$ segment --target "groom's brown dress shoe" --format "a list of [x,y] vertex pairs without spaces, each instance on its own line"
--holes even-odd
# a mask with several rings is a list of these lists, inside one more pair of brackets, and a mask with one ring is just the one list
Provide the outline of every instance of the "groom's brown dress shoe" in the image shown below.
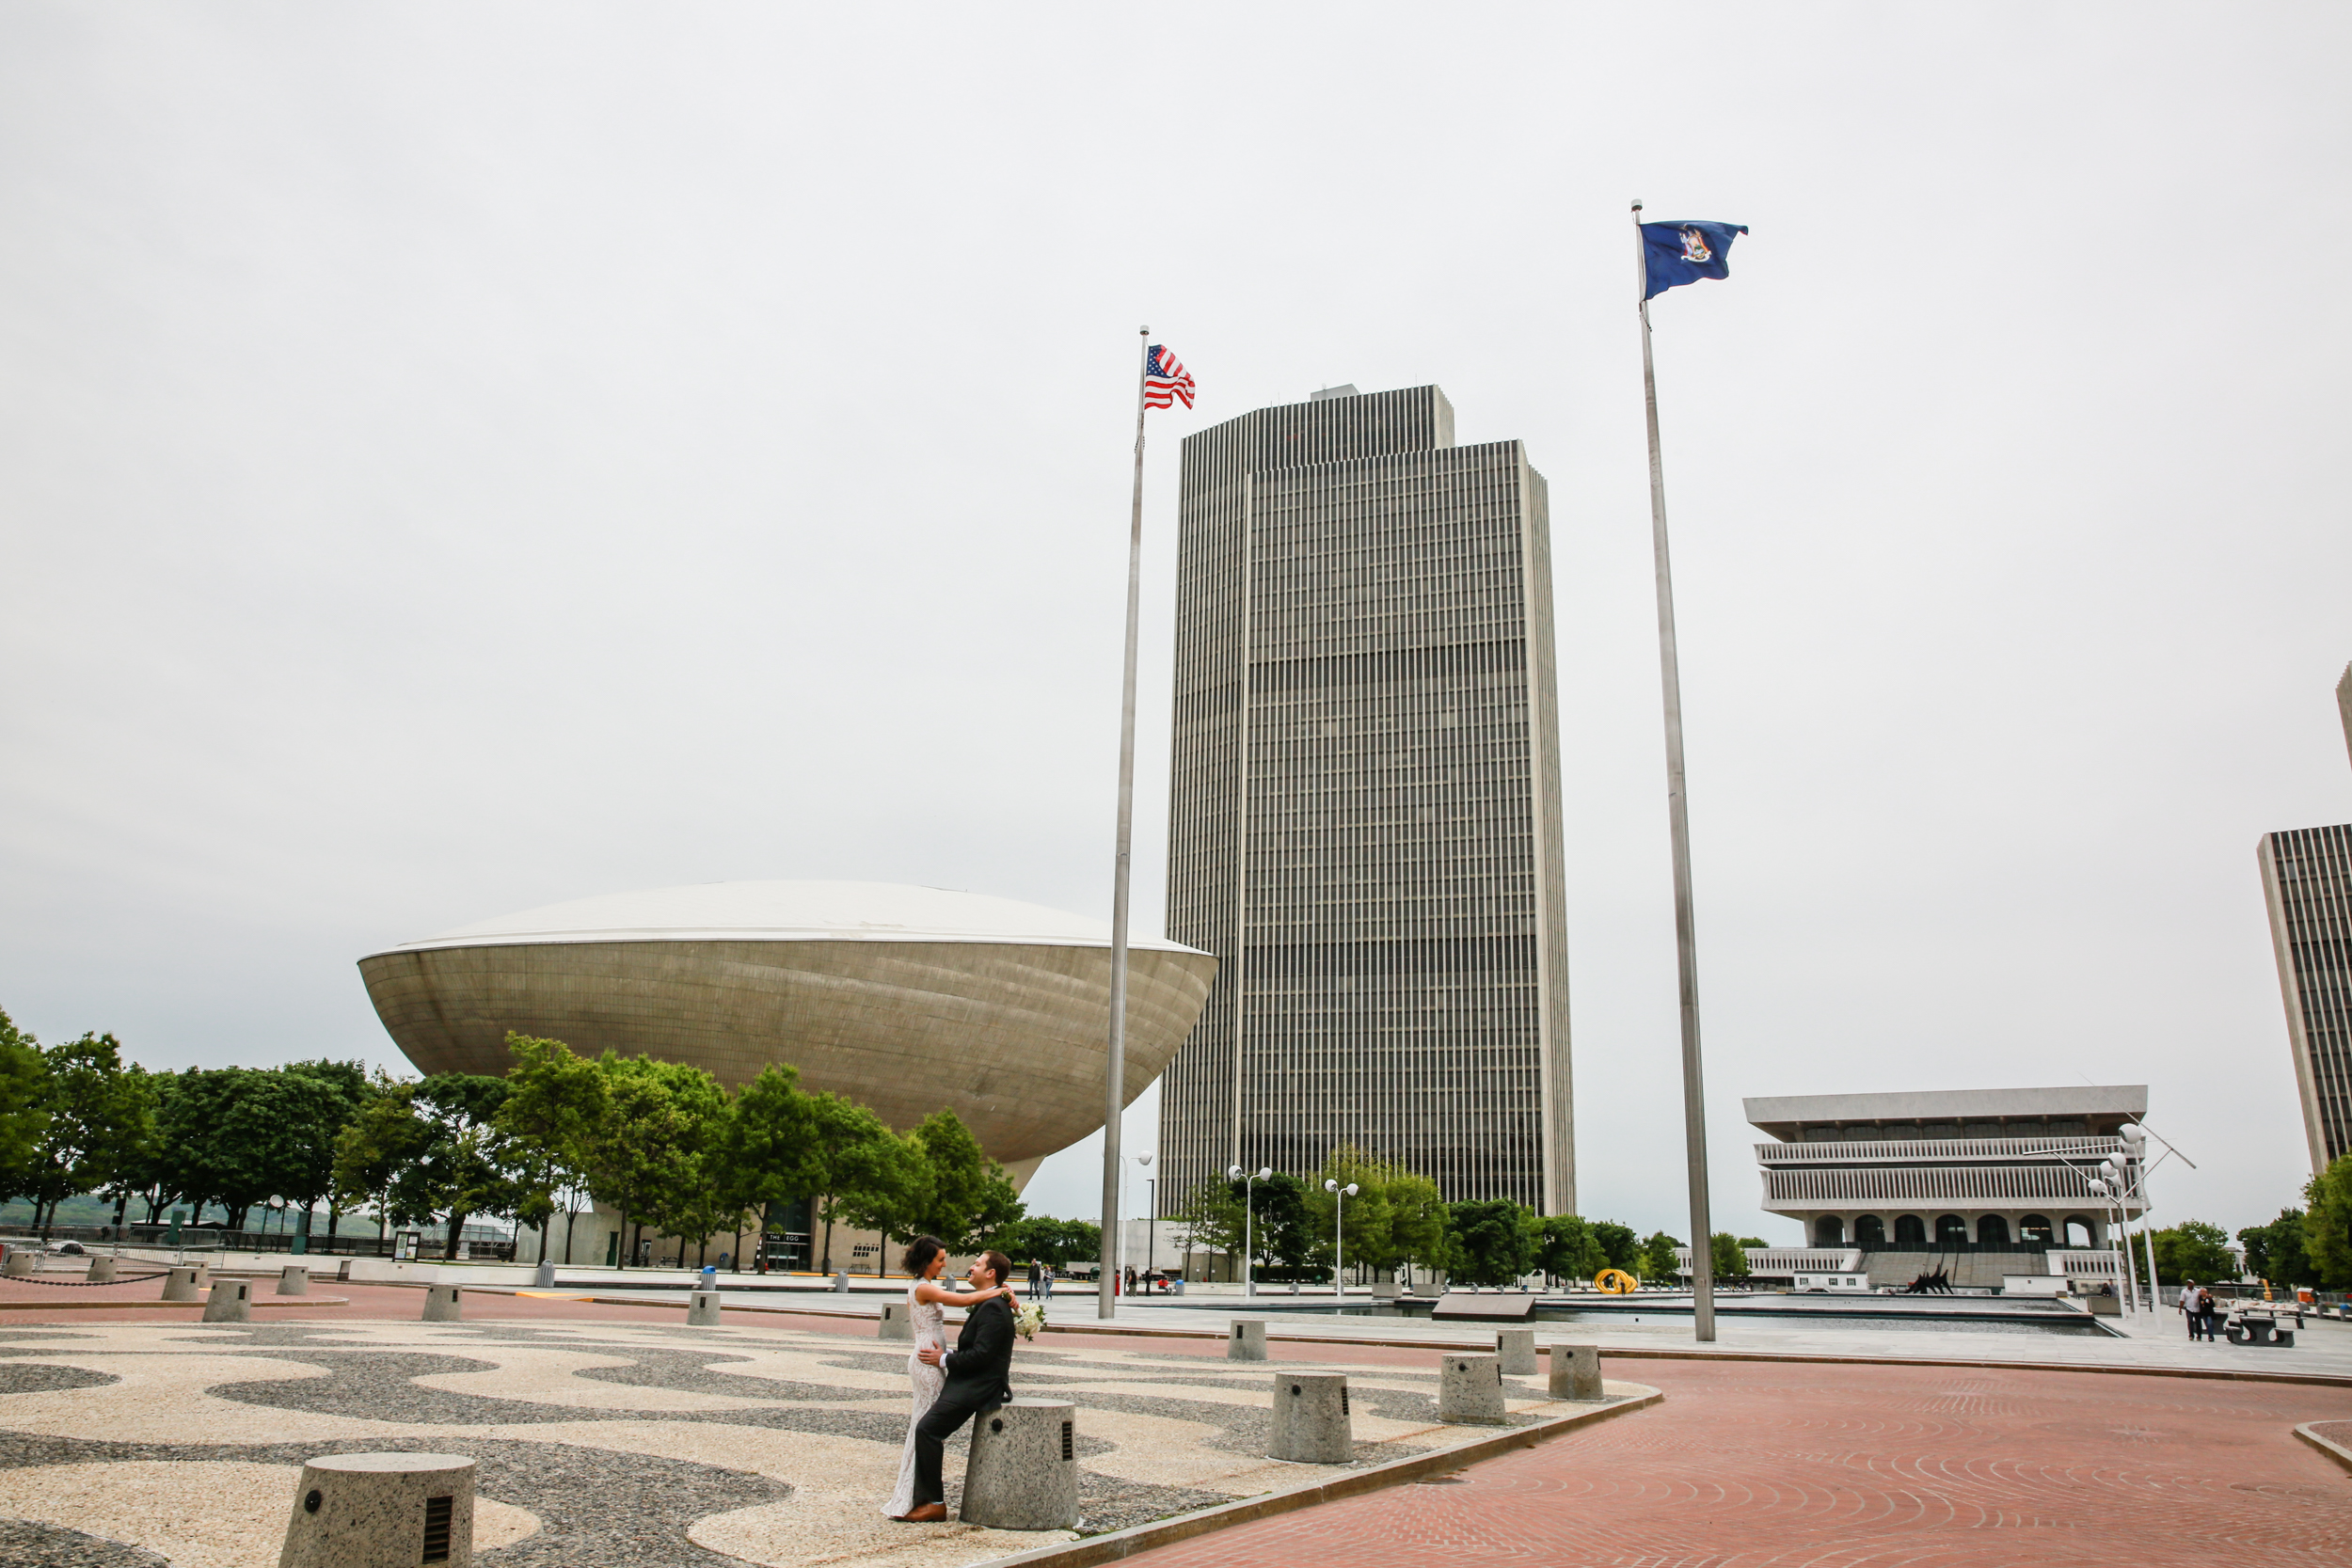
[[919,1506],[904,1515],[898,1516],[901,1522],[944,1522],[946,1518],[946,1512],[943,1503],[934,1502]]

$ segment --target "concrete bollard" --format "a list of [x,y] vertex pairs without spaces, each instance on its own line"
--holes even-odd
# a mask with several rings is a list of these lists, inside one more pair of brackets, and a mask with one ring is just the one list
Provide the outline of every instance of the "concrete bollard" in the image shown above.
[[687,1321],[688,1326],[717,1326],[720,1323],[720,1299],[717,1291],[695,1291],[691,1293]]
[[914,1338],[910,1304],[904,1301],[891,1301],[883,1303],[878,1324],[877,1335],[880,1339],[910,1340]]
[[1007,1404],[982,1410],[974,1421],[959,1517],[962,1522],[990,1528],[1024,1530],[1069,1529],[1077,1524],[1079,1470],[1074,1454],[1074,1403],[1034,1399],[1017,1399]]
[[199,1299],[200,1293],[199,1289],[200,1269],[188,1266],[178,1266],[170,1269],[167,1275],[161,1299],[167,1302],[194,1302]]
[[1232,1323],[1227,1346],[1227,1359],[1242,1361],[1263,1361],[1267,1359],[1266,1324],[1262,1321],[1236,1320]]
[[1314,1371],[1276,1373],[1273,1379],[1267,1457],[1278,1460],[1315,1464],[1346,1464],[1353,1460],[1352,1427],[1345,1373]]
[[533,1277],[534,1289],[547,1290],[554,1288],[555,1283],[554,1263],[552,1259],[541,1259],[536,1266]]
[[850,1291],[849,1277],[846,1271],[839,1271],[833,1276],[832,1289],[835,1293],[844,1293]]
[[10,1245],[7,1249],[5,1261],[0,1263],[0,1277],[28,1277],[38,1274],[40,1264],[40,1252],[30,1247]]
[[250,1304],[251,1283],[246,1280],[224,1280],[213,1284],[206,1301],[200,1320],[205,1323],[250,1323]]
[[1527,1328],[1503,1328],[1496,1330],[1496,1349],[1502,1374],[1510,1376],[1534,1375],[1539,1370],[1534,1330]]
[[312,1459],[302,1468],[278,1568],[412,1568],[420,1562],[469,1568],[472,1560],[475,1460],[450,1454],[399,1452],[342,1454]]
[[1505,1424],[1504,1401],[1499,1357],[1493,1353],[1446,1353],[1441,1363],[1438,1400],[1438,1418],[1445,1422],[1470,1424]]
[[1605,1399],[1597,1347],[1589,1345],[1579,1346],[1554,1345],[1549,1348],[1549,1391],[1552,1398],[1591,1402]]
[[338,1263],[335,1278],[338,1283],[349,1283],[353,1276],[352,1273],[355,1259],[346,1257]]
[[435,1284],[428,1287],[421,1322],[454,1322],[462,1319],[461,1288],[454,1285]]
[[308,1267],[301,1265],[289,1265],[282,1268],[275,1292],[280,1296],[308,1296],[310,1280]]
[[92,1257],[86,1279],[89,1284],[104,1284],[116,1282],[117,1276],[118,1259],[112,1256]]

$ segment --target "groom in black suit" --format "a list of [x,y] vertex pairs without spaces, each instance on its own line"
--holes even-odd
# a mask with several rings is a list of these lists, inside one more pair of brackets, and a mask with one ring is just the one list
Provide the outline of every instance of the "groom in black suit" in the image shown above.
[[[942,1353],[926,1344],[916,1354],[927,1364],[941,1366],[946,1379],[941,1394],[915,1427],[916,1471],[914,1488],[914,1507],[903,1518],[911,1522],[932,1522],[946,1519],[942,1476],[944,1441],[977,1412],[1009,1402],[1009,1372],[1015,1337],[1013,1307],[1005,1296],[993,1296],[970,1310],[955,1349]],[[968,1276],[975,1290],[991,1290],[1002,1286],[1010,1274],[1011,1262],[1002,1252],[989,1251],[975,1263]]]

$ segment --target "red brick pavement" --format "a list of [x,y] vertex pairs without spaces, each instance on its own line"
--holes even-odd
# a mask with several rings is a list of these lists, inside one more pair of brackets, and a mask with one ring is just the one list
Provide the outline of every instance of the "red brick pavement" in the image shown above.
[[2207,1568],[2246,1561],[2342,1565],[2352,1561],[2352,1477],[2292,1436],[2295,1423],[2352,1417],[2352,1390],[2155,1377],[1811,1364],[1616,1361],[1610,1371],[1665,1388],[1666,1402],[1549,1443],[1470,1467],[1457,1484],[1407,1484],[1226,1530],[1130,1559],[1145,1568],[1355,1561],[1397,1568],[1500,1561],[1685,1568],[1936,1568],[2057,1562]]

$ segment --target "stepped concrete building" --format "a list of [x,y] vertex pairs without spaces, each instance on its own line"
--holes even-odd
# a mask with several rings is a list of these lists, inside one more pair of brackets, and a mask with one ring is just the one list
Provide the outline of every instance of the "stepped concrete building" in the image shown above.
[[[1843,1266],[1867,1273],[1872,1285],[1903,1284],[1932,1268],[1946,1269],[1957,1284],[1998,1286],[2007,1274],[2066,1274],[2067,1253],[2106,1253],[2115,1218],[2136,1221],[2146,1209],[2139,1158],[2122,1132],[2145,1115],[2146,1085],[2067,1087],[1747,1099],[1747,1120],[1777,1141],[1756,1146],[1763,1187],[1761,1208],[1801,1221],[1812,1248],[1851,1248],[1855,1258]],[[2120,1210],[2089,1185],[2110,1155],[2124,1160],[2127,1197]],[[2112,1264],[2102,1259],[2093,1273],[2112,1274]]]
[[[2314,1173],[2352,1150],[2352,824],[2268,833],[2258,846],[2258,858],[2287,1019],[2289,1037],[2311,1161]],[[2348,749],[2352,751],[2352,665],[2335,689]]]
[[1304,404],[1259,410],[1187,437],[1183,451],[1167,931],[1221,960],[1206,1008],[1168,1071],[1162,1103],[1163,1193],[1171,1204],[1236,1164],[1309,1175],[1335,1144],[1350,1143],[1434,1179],[1450,1200],[1506,1197],[1555,1213],[1575,1207],[1559,764],[1546,484],[1517,440],[1455,448],[1451,405],[1434,385],[1370,395],[1335,388]]

